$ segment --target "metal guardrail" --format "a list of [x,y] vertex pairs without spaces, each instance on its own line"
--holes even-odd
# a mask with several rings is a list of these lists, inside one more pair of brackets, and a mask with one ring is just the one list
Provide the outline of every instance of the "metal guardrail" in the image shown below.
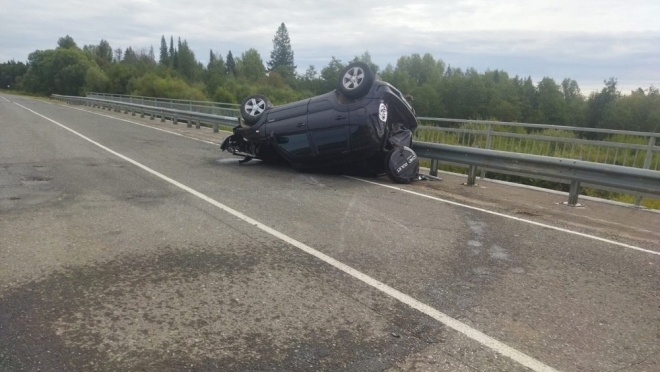
[[[446,144],[430,143],[415,141],[412,148],[420,158],[431,159],[431,175],[437,175],[438,162],[465,165],[469,167],[467,185],[475,185],[477,168],[508,174],[524,176],[570,184],[568,205],[577,205],[580,184],[600,189],[631,193],[639,196],[636,206],[640,206],[641,196],[660,197],[660,171],[648,169],[655,143],[656,134],[650,133],[651,141],[646,149],[645,169],[586,161],[538,155],[509,152]],[[186,121],[189,127],[195,125],[198,129],[202,123],[210,124],[217,133],[219,125],[229,125],[234,126],[238,124],[238,117],[217,115],[199,112],[93,98],[52,95],[51,98],[73,105],[83,105],[139,115],[143,117],[148,114],[152,120],[156,117],[160,117],[162,122],[169,118],[175,125],[179,120]],[[500,122],[490,122],[494,125],[500,125]]]
[[167,108],[117,101],[83,97],[52,95],[51,98],[72,105],[81,105],[111,110],[118,112],[130,113],[134,116],[138,114],[143,118],[148,115],[152,120],[159,117],[163,123],[166,120],[171,120],[175,125],[180,121],[186,121],[189,128],[194,125],[198,129],[203,125],[207,125],[213,128],[213,132],[219,132],[219,125],[227,125],[236,126],[239,122],[237,117],[217,115],[200,112],[186,111],[178,109]]
[[569,195],[568,205],[577,205],[580,184],[600,189],[629,192],[638,195],[660,198],[660,171],[650,170],[589,162],[577,160],[556,158],[544,156],[514,153],[476,148],[471,148],[449,145],[419,142],[414,142],[412,147],[419,157],[432,160],[431,175],[437,175],[437,161],[469,166],[467,185],[475,185],[477,168],[515,175],[528,176],[535,178],[571,184]]
[[[449,144],[519,153],[583,160],[592,162],[656,170],[660,170],[660,146],[660,133],[642,132],[524,123],[420,117],[421,125],[416,132],[415,139],[426,142]],[[592,139],[597,136],[601,139]]]
[[92,98],[134,104],[180,110],[198,112],[215,115],[237,117],[240,115],[240,105],[236,104],[205,101],[199,101],[161,98],[101,93],[87,93],[87,98]]

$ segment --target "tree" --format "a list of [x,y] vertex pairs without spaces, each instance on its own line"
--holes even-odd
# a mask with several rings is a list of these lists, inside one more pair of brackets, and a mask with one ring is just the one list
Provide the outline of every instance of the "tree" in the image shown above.
[[360,57],[356,56],[355,57],[352,62],[356,62],[360,61],[366,63],[370,68],[375,75],[379,72],[379,66],[373,63],[372,60],[370,53],[366,50]]
[[133,64],[138,62],[138,57],[137,55],[132,48],[132,47],[129,46],[125,51],[124,53],[124,57],[122,61],[125,63]]
[[165,38],[163,34],[161,38],[160,53],[159,60],[159,64],[165,66],[169,66],[169,56],[167,43]]
[[68,35],[66,35],[66,36],[59,39],[58,42],[58,47],[64,49],[78,48],[77,45],[73,39],[73,38]]
[[186,40],[185,39],[182,43],[179,38],[179,45],[177,59],[177,66],[176,70],[184,76],[188,81],[193,82],[197,80],[196,71],[197,62],[193,51],[190,49]]
[[268,67],[269,71],[277,70],[277,72],[285,78],[290,77],[294,77],[296,72],[295,71],[296,67],[294,63],[294,53],[291,47],[289,35],[286,27],[284,23],[282,23],[277,30],[273,39],[273,50],[271,51],[270,60],[268,63]]
[[84,90],[87,92],[107,92],[110,84],[110,80],[106,74],[98,67],[92,66],[87,70],[85,80],[85,85]]
[[307,69],[303,78],[307,80],[313,80],[317,78],[318,73],[316,70],[314,65],[310,65],[308,69]]
[[174,68],[175,56],[175,51],[173,43],[173,37],[172,35],[170,39],[169,54],[168,60],[169,62],[169,66],[170,68]]
[[566,78],[562,82],[562,92],[566,103],[567,115],[567,124],[570,125],[578,125],[576,126],[584,125],[585,117],[585,99],[581,92],[577,82],[574,80]]
[[207,65],[207,71],[211,74],[219,74],[226,75],[226,67],[224,61],[222,57],[219,53],[214,53],[211,49],[209,62]]
[[[216,94],[219,87],[221,87],[227,78],[227,70],[225,64],[221,55],[210,51],[210,60],[207,66],[206,70],[204,74],[204,82],[206,85],[207,93],[216,101]],[[222,91],[226,93],[226,90]]]
[[240,76],[244,77],[252,81],[257,81],[262,78],[265,77],[266,73],[262,58],[256,49],[251,48],[247,51],[243,53],[240,59],[240,64],[238,61],[236,68]]
[[97,54],[98,59],[102,61],[103,63],[107,64],[112,62],[113,58],[113,51],[108,41],[102,39],[98,45]]
[[329,90],[334,89],[337,83],[339,76],[341,72],[345,66],[341,62],[341,60],[337,59],[333,56],[332,57],[331,62],[325,67],[321,71],[321,77],[323,81],[325,90]]
[[121,48],[118,48],[114,50],[114,61],[117,62],[121,62],[121,61],[123,58],[123,52]]
[[562,125],[566,124],[566,102],[560,89],[560,87],[552,78],[544,77],[538,84],[538,107],[541,121],[546,124],[551,124]]
[[227,55],[226,60],[226,70],[228,75],[236,75],[236,64],[232,54],[231,50],[230,50]]
[[6,63],[0,64],[0,88],[5,89],[7,88],[20,89],[22,88],[21,84],[23,77],[26,73],[28,69],[28,66],[22,62],[16,62],[12,59]]
[[587,102],[587,123],[588,127],[597,128],[602,128],[604,120],[608,113],[612,109],[615,102],[620,96],[620,93],[617,89],[617,81],[615,78],[611,78],[603,82],[607,85],[598,93],[592,93]]
[[49,95],[53,94],[76,95],[82,94],[84,90],[85,80],[88,69],[92,67],[98,68],[92,56],[77,48],[58,48],[54,50],[36,51],[30,54],[28,58],[29,63],[29,67],[25,77],[24,85],[25,89],[31,92]]

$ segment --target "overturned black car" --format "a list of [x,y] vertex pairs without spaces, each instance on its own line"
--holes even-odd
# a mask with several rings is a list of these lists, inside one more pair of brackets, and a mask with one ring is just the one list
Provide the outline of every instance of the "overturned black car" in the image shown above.
[[344,173],[360,172],[375,175],[386,173],[396,183],[407,183],[418,179],[419,161],[411,148],[413,133],[418,124],[413,109],[401,93],[391,85],[376,78],[366,63],[359,62],[349,64],[342,72],[335,91],[308,99],[274,107],[264,95],[251,95],[241,103],[241,124],[233,129],[233,134],[222,143],[221,148],[244,158],[241,162],[258,159],[268,162],[288,162],[297,170],[305,171],[328,170]]

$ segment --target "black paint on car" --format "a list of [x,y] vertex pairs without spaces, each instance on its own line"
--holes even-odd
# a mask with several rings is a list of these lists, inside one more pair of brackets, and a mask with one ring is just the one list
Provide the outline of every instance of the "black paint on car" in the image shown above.
[[355,62],[350,64],[341,72],[336,91],[280,106],[273,106],[266,96],[260,95],[249,96],[241,104],[241,124],[233,129],[233,134],[222,143],[221,148],[244,158],[241,162],[258,159],[268,162],[286,162],[301,171],[329,170],[341,173],[361,172],[373,175],[387,174],[394,182],[407,183],[418,178],[419,160],[411,148],[413,135],[418,122],[410,104],[398,90],[390,84],[377,79],[366,63]]

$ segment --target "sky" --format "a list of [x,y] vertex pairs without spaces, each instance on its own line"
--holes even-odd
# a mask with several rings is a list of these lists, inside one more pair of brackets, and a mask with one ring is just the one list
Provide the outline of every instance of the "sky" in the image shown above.
[[79,46],[97,44],[104,38],[112,47],[125,49],[130,46],[135,50],[153,46],[157,56],[162,36],[186,39],[198,60],[207,63],[210,49],[225,56],[229,50],[236,56],[251,48],[258,50],[265,62],[269,61],[273,37],[280,24],[284,22],[288,30],[298,72],[303,73],[312,64],[319,72],[333,57],[346,62],[368,50],[373,60],[382,69],[402,56],[428,53],[454,67],[473,68],[480,72],[497,69],[506,71],[511,76],[532,77],[535,83],[547,75],[559,83],[565,78],[576,79],[584,95],[604,87],[603,80],[616,77],[623,94],[638,88],[660,87],[660,0],[437,0],[433,1],[399,0],[272,0],[266,1],[182,0],[0,0],[0,61],[27,61],[28,54],[36,50],[54,49],[60,37],[70,35]]

